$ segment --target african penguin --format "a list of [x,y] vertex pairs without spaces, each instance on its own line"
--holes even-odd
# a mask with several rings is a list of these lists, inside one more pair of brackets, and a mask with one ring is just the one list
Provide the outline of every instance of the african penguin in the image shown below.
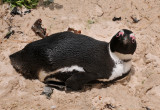
[[51,80],[65,83],[66,89],[71,90],[78,90],[82,89],[83,85],[91,81],[96,80],[102,80],[104,79],[113,80],[116,78],[128,73],[131,68],[131,62],[132,56],[136,49],[136,42],[135,37],[132,31],[125,29],[123,29],[114,35],[109,43],[103,41],[99,41],[85,35],[72,33],[73,32],[62,32],[53,34],[45,38],[28,44],[21,50],[9,56],[12,64],[15,69],[22,74],[25,78],[30,79],[38,79],[44,83]]

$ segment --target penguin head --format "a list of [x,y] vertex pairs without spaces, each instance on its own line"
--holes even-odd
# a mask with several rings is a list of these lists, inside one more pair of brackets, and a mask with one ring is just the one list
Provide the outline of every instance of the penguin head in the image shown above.
[[117,52],[123,54],[133,54],[135,52],[137,44],[136,43],[136,39],[132,31],[125,29],[123,29],[120,31],[115,35],[113,37],[110,42],[110,46],[111,52]]

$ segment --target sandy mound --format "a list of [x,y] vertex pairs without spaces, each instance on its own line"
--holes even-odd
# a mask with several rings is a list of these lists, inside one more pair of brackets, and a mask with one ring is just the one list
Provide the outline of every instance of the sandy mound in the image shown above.
[[[45,7],[41,6],[36,9],[32,10],[32,12],[21,17],[17,15],[10,20],[11,15],[9,13],[8,5],[4,5],[0,6],[0,70],[0,110],[49,110],[55,108],[57,110],[147,110],[147,108],[153,110],[159,110],[160,108],[160,44],[160,12],[159,14],[160,6],[160,0],[147,0],[143,1],[137,0],[115,0],[117,1],[109,0],[105,1],[89,0],[55,0],[55,3]],[[109,41],[116,32],[123,28],[127,28],[131,30],[135,33],[138,43],[138,47],[135,54],[134,53],[132,73],[129,79],[122,82],[119,82],[108,87],[102,88],[94,88],[85,92],[78,92],[66,93],[63,91],[54,90],[51,100],[46,99],[46,97],[40,95],[43,88],[43,84],[37,80],[26,80],[13,69],[10,63],[8,56],[13,53],[21,49],[29,42],[39,39],[30,28],[38,17],[42,19],[43,27],[47,28],[47,33],[50,34],[66,30],[69,26],[82,31],[82,34],[88,35],[99,40]],[[12,29],[15,30],[15,34],[6,40],[3,39],[7,32],[9,25],[13,27]],[[136,18],[141,20],[137,23],[133,23],[131,16],[138,17]],[[113,17],[121,17],[123,20],[114,22],[112,20]]]

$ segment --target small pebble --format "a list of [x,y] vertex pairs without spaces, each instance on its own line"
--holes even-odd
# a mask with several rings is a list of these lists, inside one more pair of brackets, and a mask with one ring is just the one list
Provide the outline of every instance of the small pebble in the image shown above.
[[114,21],[121,21],[121,17],[115,17],[111,20]]
[[51,109],[55,109],[57,107],[55,106],[51,106]]

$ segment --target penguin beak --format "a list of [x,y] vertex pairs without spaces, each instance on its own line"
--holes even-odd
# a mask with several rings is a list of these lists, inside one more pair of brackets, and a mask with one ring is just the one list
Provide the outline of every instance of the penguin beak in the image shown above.
[[125,44],[125,46],[128,42],[128,37],[126,36],[124,37],[123,38],[123,44]]

